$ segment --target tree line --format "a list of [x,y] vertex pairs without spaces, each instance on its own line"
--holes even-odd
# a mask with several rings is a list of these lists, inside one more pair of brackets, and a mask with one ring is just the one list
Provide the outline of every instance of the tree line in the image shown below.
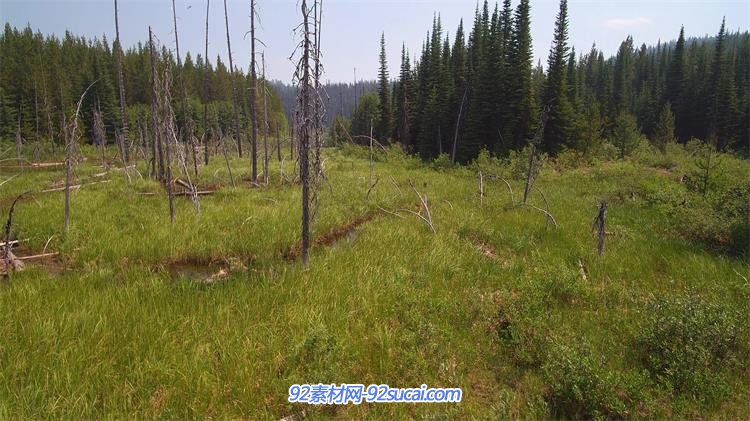
[[[81,92],[94,82],[81,107],[81,124],[83,132],[88,139],[94,139],[94,111],[99,111],[108,137],[113,138],[116,130],[120,127],[118,101],[115,45],[109,43],[106,37],[90,39],[67,32],[62,38],[46,36],[27,27],[22,30],[6,25],[0,40],[0,138],[12,140],[20,126],[20,132],[25,142],[46,141],[63,144],[62,129]],[[199,54],[194,58],[188,52],[178,66],[175,54],[162,46],[160,56],[161,66],[169,66],[182,78],[187,99],[187,107],[179,106],[179,94],[173,97],[178,124],[183,124],[190,115],[198,132],[213,129],[229,134],[236,132],[233,107],[233,78],[239,92],[248,92],[251,85],[250,76],[237,69],[233,73],[218,56],[213,64]],[[153,93],[150,84],[149,44],[138,43],[123,53],[124,87],[131,138],[136,136],[139,130],[148,131]],[[268,120],[270,129],[286,131],[287,121],[280,98],[270,83],[260,79],[257,90],[267,89]],[[251,125],[249,95],[238,95],[241,132]],[[173,89],[177,93],[179,80],[176,76],[172,81]],[[204,118],[203,100],[208,103],[206,120]],[[259,115],[259,127],[266,127],[262,123],[263,115]]]
[[546,122],[537,137],[540,149],[550,154],[569,148],[585,152],[608,140],[624,154],[644,135],[659,148],[672,141],[686,142],[693,137],[704,140],[723,150],[745,150],[748,145],[748,107],[750,96],[750,32],[728,33],[723,22],[716,37],[686,38],[683,27],[676,42],[636,47],[632,36],[623,41],[616,55],[608,58],[594,45],[586,53],[577,53],[568,43],[569,20],[566,0],[561,1],[554,29],[554,37],[546,67],[532,65],[532,39],[530,29],[530,0],[521,0],[514,9],[510,0],[505,0],[492,9],[486,0],[481,8],[477,8],[472,28],[466,36],[463,20],[452,37],[444,32],[439,14],[434,17],[432,28],[422,46],[417,63],[412,63],[406,45],[402,49],[400,73],[392,83],[388,70],[385,35],[381,39],[379,82],[377,93],[363,96],[351,120],[338,119],[337,124],[351,130],[353,136],[368,136],[371,130],[381,142],[398,141],[409,150],[429,160],[445,153],[458,163],[471,161],[484,149],[499,155],[521,148],[534,138],[543,114]]

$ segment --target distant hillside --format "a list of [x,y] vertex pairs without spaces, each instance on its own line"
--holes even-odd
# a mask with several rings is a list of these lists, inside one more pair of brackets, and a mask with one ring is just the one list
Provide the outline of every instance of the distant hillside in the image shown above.
[[[330,123],[336,115],[342,114],[348,117],[352,116],[355,106],[355,99],[361,97],[365,93],[375,91],[377,87],[376,81],[362,81],[357,84],[355,94],[355,87],[353,83],[329,83],[325,85],[326,103],[326,114],[324,120],[325,125]],[[297,91],[296,87],[274,79],[271,83],[280,97],[287,119],[291,122],[296,105],[297,97]]]

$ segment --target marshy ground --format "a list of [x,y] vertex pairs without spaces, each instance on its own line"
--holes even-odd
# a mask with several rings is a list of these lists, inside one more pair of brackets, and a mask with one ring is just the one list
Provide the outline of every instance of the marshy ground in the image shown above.
[[[721,193],[748,184],[748,163],[728,156],[714,198],[699,199],[682,177],[692,171],[690,154],[680,147],[671,148],[668,164],[635,159],[601,162],[549,162],[535,183],[549,204],[535,191],[530,202],[555,216],[556,229],[539,210],[517,206],[524,185],[513,163],[482,158],[470,167],[424,164],[393,149],[376,153],[373,176],[379,181],[371,190],[367,150],[350,147],[328,150],[313,233],[316,239],[309,270],[299,264],[300,186],[280,179],[280,163],[273,162],[270,185],[258,188],[243,180],[232,188],[223,160],[217,156],[194,181],[214,193],[202,197],[198,216],[189,198],[176,198],[176,219],[170,225],[166,195],[160,184],[134,176],[130,184],[121,171],[103,171],[94,150],[75,170],[80,187],[71,194],[71,231],[63,233],[63,192],[40,192],[59,187],[63,167],[3,168],[1,180],[20,174],[0,187],[3,215],[18,194],[31,191],[15,208],[12,237],[25,240],[18,255],[59,252],[54,258],[34,263],[0,283],[0,418],[215,418],[308,416],[427,418],[672,417],[740,418],[747,415],[750,397],[749,346],[750,287],[747,260],[723,246],[695,240],[680,209],[691,209],[712,222],[711,204],[727,200]],[[296,383],[351,383],[464,388],[462,404],[310,407],[286,403],[288,387]],[[606,252],[598,257],[591,225],[601,199],[609,202]],[[419,200],[408,180],[427,198],[436,233],[417,215]],[[498,178],[485,181],[483,198],[479,196],[477,171],[508,179],[514,194]],[[249,159],[231,160],[235,177],[247,177]],[[286,157],[284,172],[289,177],[293,163]]]

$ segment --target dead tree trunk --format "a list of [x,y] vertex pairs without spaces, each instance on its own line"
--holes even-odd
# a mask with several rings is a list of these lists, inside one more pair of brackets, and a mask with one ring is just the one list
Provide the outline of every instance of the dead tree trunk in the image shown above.
[[208,124],[208,102],[210,101],[209,84],[208,59],[209,29],[210,0],[207,0],[206,11],[206,21],[205,44],[204,66],[203,91],[202,99],[203,103],[203,124],[204,131],[203,135],[204,143],[203,141],[204,153],[204,164],[208,166],[210,157],[209,150],[209,140],[210,140]]
[[307,6],[307,0],[302,0],[301,9],[303,19],[302,28],[302,57],[298,65],[297,72],[299,80],[299,92],[298,97],[299,107],[298,111],[299,131],[299,155],[300,175],[302,186],[302,262],[304,267],[309,266],[310,232],[310,194],[309,153],[313,127],[313,114],[312,105],[313,87],[311,71],[311,53],[313,48],[310,31],[310,15],[311,11]]
[[34,161],[39,161],[40,157],[40,144],[39,140],[40,136],[39,127],[38,101],[37,85],[35,80],[34,87],[34,94],[35,116],[35,124],[34,157]]
[[19,110],[17,122],[17,128],[15,138],[15,142],[17,159],[21,161],[22,155],[22,150],[23,140],[21,132],[21,117],[20,106]]
[[269,163],[268,136],[270,129],[268,121],[267,98],[267,89],[265,75],[265,63],[264,52],[261,53],[262,63],[262,70],[263,92],[263,103],[264,117],[263,132],[264,154],[264,181],[267,186],[269,183]]
[[104,128],[104,124],[102,119],[101,112],[98,102],[97,101],[97,105],[93,112],[93,128],[94,140],[95,144],[99,147],[102,166],[106,171],[109,167],[106,159],[105,149],[106,147],[106,133]]
[[251,128],[251,177],[252,183],[257,183],[257,112],[256,108],[257,94],[256,54],[255,40],[255,0],[251,0],[251,9],[250,14],[251,24],[250,28],[251,46],[250,77],[250,96]]
[[192,117],[188,106],[187,95],[182,70],[182,64],[179,46],[179,42],[177,22],[175,0],[172,0],[174,30],[175,44],[177,60],[179,84],[180,88],[181,104],[182,126],[179,131],[182,140],[185,147],[191,149],[191,158],[193,162],[193,167],[196,178],[198,174],[198,167],[196,153],[196,144],[193,131],[194,127]]
[[239,108],[238,101],[239,102],[235,69],[233,65],[233,59],[232,55],[228,19],[227,2],[224,0],[225,23],[230,69],[230,73],[232,81],[233,99],[233,108],[235,119],[235,130],[237,142],[238,154],[242,158],[242,136],[240,126],[240,116],[238,106]]
[[165,181],[164,170],[164,160],[161,148],[161,137],[158,107],[159,109],[158,98],[158,75],[156,69],[157,54],[154,43],[152,30],[149,26],[149,44],[150,54],[151,76],[152,100],[151,108],[152,118],[152,174],[155,174],[158,180]]
[[537,170],[538,170],[536,161],[537,157],[537,147],[541,142],[547,121],[549,110],[549,106],[546,106],[542,111],[540,118],[540,124],[534,137],[530,144],[529,160],[528,165],[523,200],[522,204],[526,204],[533,185]]
[[280,124],[277,120],[276,125],[276,129],[277,157],[279,162],[283,161],[282,160],[282,156],[280,132]]
[[116,37],[115,42],[115,51],[118,83],[119,99],[122,134],[124,138],[121,144],[122,151],[121,151],[124,164],[124,170],[127,175],[129,161],[128,128],[124,82],[122,64],[123,55],[119,31],[119,21],[117,0],[114,0],[115,14]]
[[456,127],[454,135],[454,139],[452,148],[451,159],[451,163],[455,163],[456,159],[457,151],[458,138],[463,110],[467,95],[468,91],[468,88],[465,88],[458,115],[456,123]]
[[608,209],[608,205],[606,201],[602,201],[598,209],[598,213],[595,219],[594,218],[593,229],[596,233],[597,237],[597,252],[599,256],[603,255],[605,250],[606,232],[606,222]]
[[83,100],[86,94],[93,85],[99,81],[97,79],[88,86],[81,96],[77,104],[75,112],[68,128],[66,130],[66,144],[65,151],[66,155],[65,162],[65,187],[64,216],[64,228],[65,232],[68,232],[70,223],[70,189],[72,173],[73,155],[78,134],[78,118]]

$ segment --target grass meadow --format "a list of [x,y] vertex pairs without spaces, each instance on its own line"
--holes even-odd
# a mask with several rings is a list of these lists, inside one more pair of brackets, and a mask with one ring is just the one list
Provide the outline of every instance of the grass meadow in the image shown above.
[[[750,281],[746,251],[732,252],[720,226],[714,242],[694,233],[723,220],[717,213],[737,186],[750,186],[748,162],[727,156],[710,192],[695,193],[683,176],[694,171],[694,159],[688,149],[674,145],[666,154],[646,152],[626,160],[588,160],[568,154],[546,163],[529,201],[553,214],[557,228],[538,209],[517,206],[523,192],[522,155],[501,161],[484,156],[471,166],[454,168],[443,161],[423,163],[392,148],[376,152],[372,169],[377,184],[370,191],[368,150],[350,146],[325,150],[327,182],[322,184],[313,233],[320,238],[369,215],[366,221],[313,249],[309,270],[287,257],[299,240],[301,188],[280,178],[294,170],[288,155],[282,165],[273,159],[269,186],[253,188],[248,181],[249,159],[230,160],[238,185],[233,188],[221,157],[201,169],[196,184],[217,191],[202,198],[199,215],[188,198],[176,198],[176,221],[170,225],[166,196],[160,184],[134,175],[130,184],[120,169],[104,173],[94,150],[84,149],[87,159],[74,168],[82,187],[71,194],[71,230],[63,232],[63,192],[40,193],[64,179],[62,168],[16,170],[9,164],[0,170],[0,186],[2,222],[15,195],[30,191],[15,207],[13,237],[26,240],[18,254],[59,251],[60,257],[34,264],[0,282],[0,418],[231,418],[276,419],[284,417],[478,419],[497,418],[744,418],[750,401]],[[351,383],[464,388],[461,404],[400,404],[318,407],[287,403],[287,390],[293,383]],[[609,202],[606,252],[598,257],[592,223],[601,199]],[[408,210],[417,210],[419,201],[408,180],[427,198],[436,233]],[[479,195],[478,171],[485,177],[483,198]],[[145,177],[146,163],[137,168]]]

